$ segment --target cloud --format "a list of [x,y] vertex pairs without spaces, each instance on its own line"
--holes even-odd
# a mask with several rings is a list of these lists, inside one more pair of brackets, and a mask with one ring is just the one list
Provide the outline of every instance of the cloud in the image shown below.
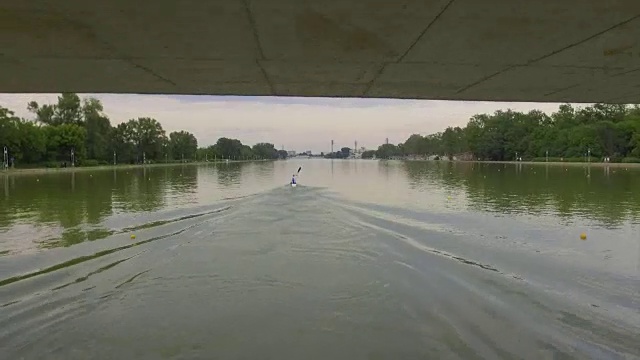
[[[81,97],[92,96],[101,100],[113,125],[138,117],[152,117],[158,120],[167,132],[185,130],[194,134],[202,147],[212,144],[221,136],[236,138],[247,144],[266,141],[274,143],[276,147],[301,151],[310,150],[317,152],[329,150],[331,139],[335,140],[335,148],[352,145],[357,140],[360,147],[375,148],[387,138],[393,143],[402,142],[414,132],[424,135],[441,131],[448,126],[464,126],[472,115],[479,113],[492,113],[497,110],[510,108],[521,111],[537,109],[550,113],[557,110],[559,104],[541,103],[459,102],[449,101],[337,98],[200,96],[146,95],[121,94],[82,94]],[[15,111],[18,116],[33,118],[26,108],[28,102],[34,100],[40,103],[55,103],[59,94],[0,94],[0,105]]]

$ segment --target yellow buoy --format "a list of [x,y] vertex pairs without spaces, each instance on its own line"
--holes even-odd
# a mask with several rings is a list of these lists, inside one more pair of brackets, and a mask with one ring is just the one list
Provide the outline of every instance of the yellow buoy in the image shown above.
[[586,240],[587,237],[586,232],[585,234],[584,232],[580,234],[580,239],[582,240]]
[[131,236],[131,239],[135,239],[136,237],[133,233]]

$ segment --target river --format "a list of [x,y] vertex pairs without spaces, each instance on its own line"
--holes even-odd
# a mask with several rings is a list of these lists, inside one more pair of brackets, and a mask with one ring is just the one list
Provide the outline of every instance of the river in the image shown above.
[[[293,159],[285,161],[156,167],[35,174],[0,174],[0,349],[6,359],[206,358],[241,359],[640,359],[640,172],[639,168],[400,161]],[[286,186],[300,165],[299,187]]]

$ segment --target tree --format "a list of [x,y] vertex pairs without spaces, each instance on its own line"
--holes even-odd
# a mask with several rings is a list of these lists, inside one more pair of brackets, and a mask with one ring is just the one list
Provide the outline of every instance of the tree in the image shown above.
[[184,131],[177,131],[169,134],[169,146],[172,159],[177,160],[186,159],[190,159],[192,160],[196,158],[196,152],[198,148],[197,138],[192,134],[188,132]]
[[341,156],[342,158],[346,158],[350,156],[351,152],[351,149],[348,147],[342,147],[341,150]]
[[278,158],[278,152],[273,144],[269,143],[257,143],[252,147],[252,151],[255,156],[261,159],[273,159]]
[[253,158],[253,154],[252,149],[250,146],[246,145],[242,145],[240,153],[239,159],[245,160]]
[[132,119],[127,122],[124,129],[126,132],[125,136],[132,142],[135,150],[136,162],[142,162],[143,160],[161,160],[164,154],[164,144],[166,140],[165,132],[159,122],[152,118],[141,117],[143,118]]
[[231,139],[224,137],[217,140],[216,146],[217,150],[222,158],[229,159],[239,159],[241,155],[242,144],[239,140],[235,139]]
[[36,120],[44,124],[54,126],[64,124],[69,124],[82,125],[83,123],[81,101],[78,95],[74,93],[62,93],[58,98],[57,104],[53,105],[43,105],[41,108],[38,103],[34,101],[28,102],[28,110],[35,114],[36,114]]
[[404,146],[405,152],[406,150],[407,155],[411,155],[424,154],[424,138],[418,134],[413,134],[405,141]]
[[271,143],[259,143],[251,147],[243,144],[237,139],[220,138],[216,144],[206,148],[198,149],[196,136],[185,131],[177,131],[167,137],[160,123],[156,119],[140,117],[112,127],[102,104],[98,99],[89,97],[82,99],[75,93],[62,93],[55,104],[45,104],[41,105],[34,101],[27,103],[27,109],[36,116],[31,120],[21,119],[8,109],[0,107],[0,151],[6,145],[10,157],[20,164],[33,164],[45,161],[52,163],[70,162],[72,149],[79,164],[88,159],[110,164],[116,156],[116,163],[136,163],[168,159],[170,152],[172,159],[181,159],[183,153],[187,159],[221,158],[234,159],[261,157],[267,159],[286,157],[286,152],[280,154]]
[[82,109],[82,113],[86,130],[86,140],[87,158],[108,162],[111,158],[112,150],[109,145],[110,141],[109,137],[111,134],[111,125],[107,116],[103,114],[103,107],[100,101],[94,98],[88,98],[83,101]]
[[454,154],[469,151],[473,153],[476,158],[486,160],[512,160],[518,157],[533,159],[549,156],[573,159],[584,159],[590,151],[594,157],[610,157],[615,160],[625,157],[640,155],[638,139],[640,131],[640,106],[629,107],[624,105],[595,104],[588,107],[575,109],[570,104],[563,104],[550,116],[538,110],[525,113],[508,110],[500,110],[490,114],[480,114],[472,116],[466,127],[447,128],[443,133],[432,134],[424,137],[416,134],[411,135],[399,149],[385,148],[378,149],[383,156],[399,152],[409,155],[414,154]]
[[20,120],[18,130],[18,135],[20,139],[20,152],[19,157],[20,161],[29,164],[37,163],[43,160],[46,154],[47,139],[45,133],[41,127],[37,126],[34,122],[26,120]]
[[86,158],[85,146],[86,132],[83,127],[75,124],[62,124],[57,126],[48,126],[44,128],[45,132],[46,141],[47,160],[52,161],[71,162],[71,152],[73,151],[75,161],[81,161]]
[[376,151],[374,150],[367,150],[362,153],[362,158],[365,159],[370,159],[374,157],[376,153]]
[[55,105],[43,105],[41,108],[38,103],[34,101],[28,102],[28,110],[36,115],[36,121],[44,124],[51,125],[53,124],[53,119],[55,111]]
[[54,117],[55,125],[60,124],[68,124],[83,125],[84,121],[82,111],[81,101],[78,95],[74,93],[62,93],[58,98],[58,102],[56,108],[56,112]]
[[129,123],[122,123],[111,129],[110,134],[110,147],[116,154],[116,161],[119,163],[134,163],[136,159],[136,146],[131,132],[129,129]]
[[13,152],[17,152],[20,146],[19,125],[19,118],[15,116],[14,112],[10,110],[0,106],[0,147],[3,152],[3,147],[7,147],[8,151]]
[[280,159],[286,159],[288,156],[288,152],[284,150],[278,150],[277,152],[279,160]]
[[396,156],[400,156],[401,154],[397,146],[392,144],[384,144],[380,146],[376,152],[376,157],[384,159],[387,159]]

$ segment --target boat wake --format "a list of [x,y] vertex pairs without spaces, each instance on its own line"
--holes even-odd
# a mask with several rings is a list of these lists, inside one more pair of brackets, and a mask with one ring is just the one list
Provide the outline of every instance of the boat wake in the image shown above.
[[37,253],[5,257],[0,267],[0,343],[7,358],[221,357],[366,358],[374,355],[385,358],[555,358],[621,358],[640,355],[635,334],[640,333],[637,289],[630,278],[613,278],[610,274],[590,271],[587,282],[583,267],[543,256],[501,231],[472,223],[463,215],[413,211],[347,201],[319,188],[300,186],[294,192],[287,186],[252,196],[223,201],[215,205],[156,213],[135,218],[102,240]]

